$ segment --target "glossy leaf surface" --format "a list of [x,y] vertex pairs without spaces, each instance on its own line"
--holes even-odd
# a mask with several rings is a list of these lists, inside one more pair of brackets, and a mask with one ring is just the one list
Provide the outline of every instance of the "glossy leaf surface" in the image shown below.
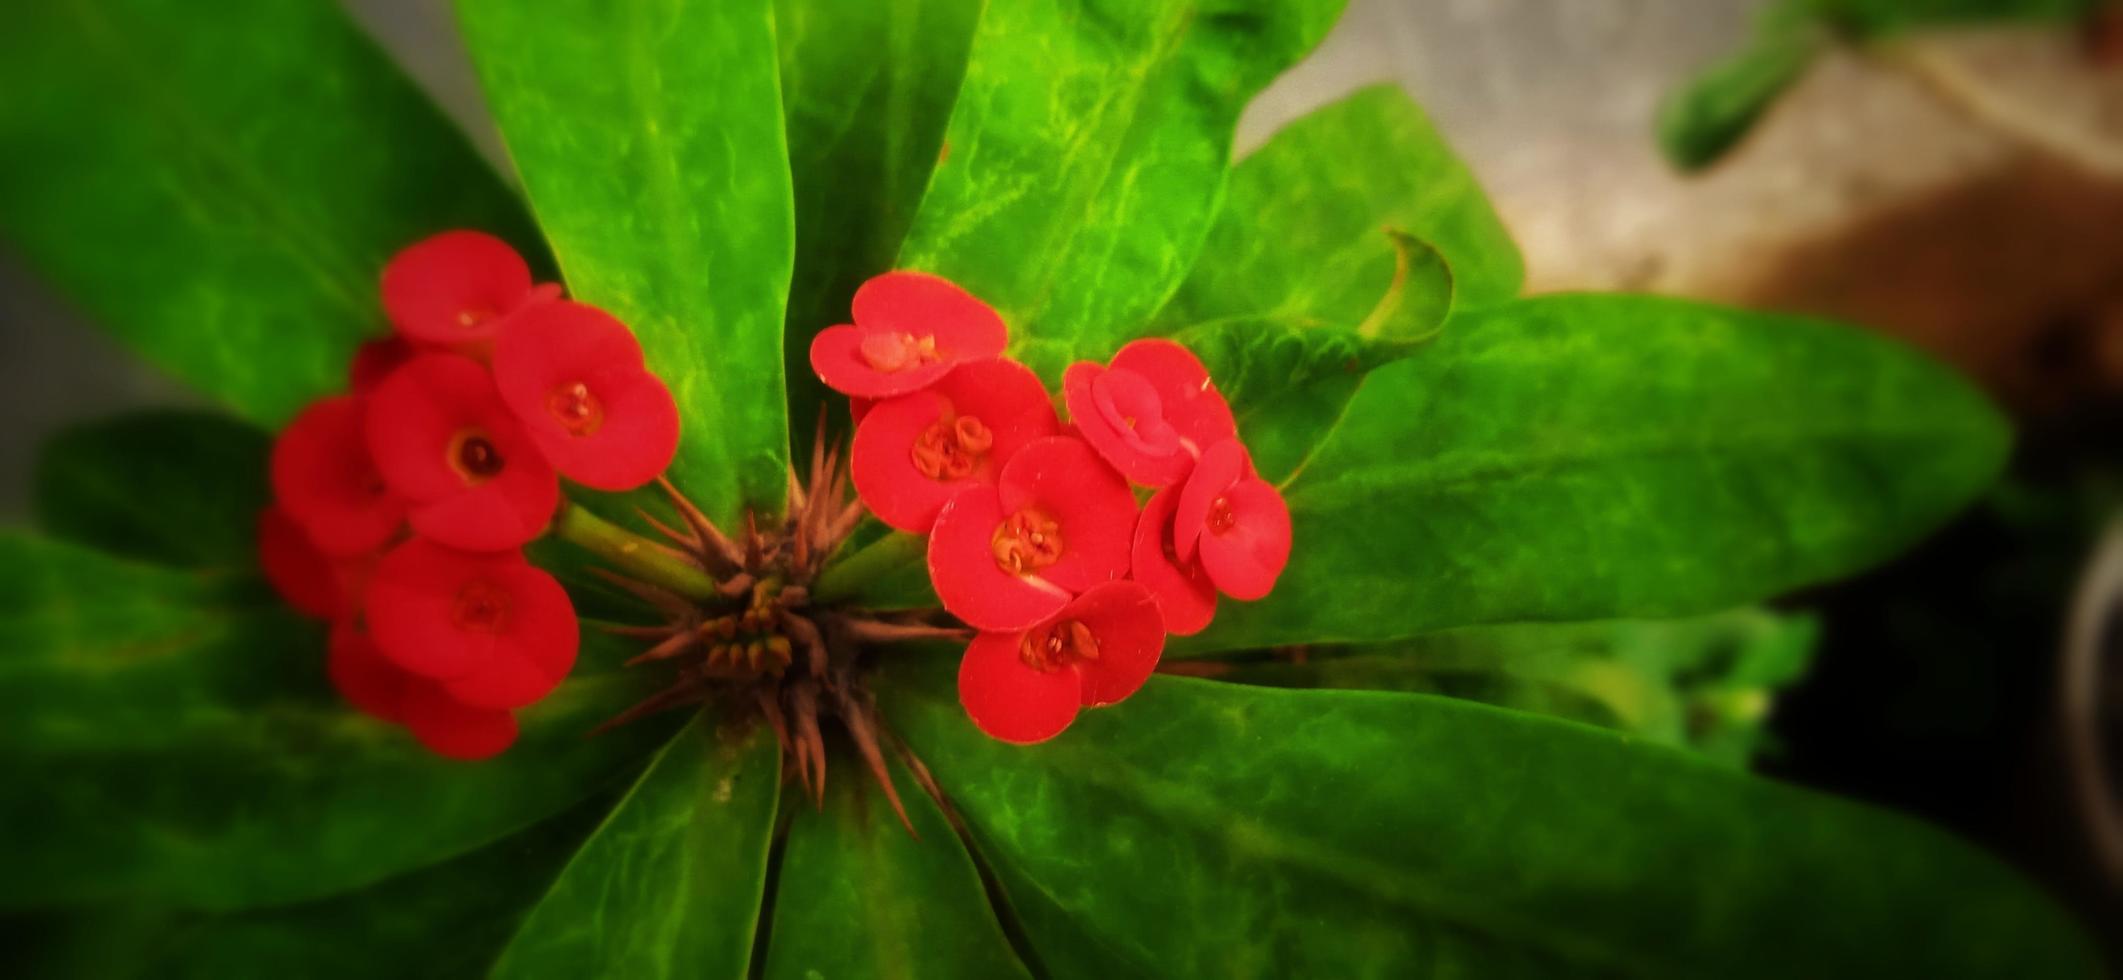
[[940,155],[944,129],[965,70],[968,47],[985,0],[884,0],[859,4],[825,0],[775,0],[775,26],[795,206],[796,260],[787,313],[786,357],[792,429],[800,450],[807,450],[818,406],[839,401],[818,382],[807,357],[811,338],[822,328],[849,321],[851,297],[861,281],[890,269]]
[[524,922],[492,973],[498,977],[580,977],[591,976],[743,978],[750,960],[778,802],[780,778],[775,735],[761,724],[744,733],[722,733],[704,714],[670,741],[574,858]]
[[1002,980],[1030,977],[1006,941],[973,863],[935,802],[897,764],[892,767],[896,787],[920,838],[909,835],[857,758],[845,752],[832,758],[824,808],[798,807],[791,822],[779,872],[764,976],[770,980],[897,978],[904,980]]
[[680,408],[682,441],[669,476],[720,521],[733,518],[742,503],[779,511],[785,493],[788,437],[780,339],[793,253],[789,160],[785,149],[770,0],[660,0],[616,6],[591,0],[562,0],[528,5],[500,0],[461,0],[459,17],[491,107],[572,295],[610,312],[633,329],[653,370],[670,388]]
[[2089,948],[2056,907],[1994,859],[1912,820],[1753,778],[1596,729],[1426,695],[1276,690],[1160,677],[1119,706],[1085,713],[1062,737],[1035,747],[1011,747],[978,734],[953,699],[947,658],[888,685],[887,716],[927,761],[991,862],[1051,976],[1923,977],[2089,977]]
[[1692,615],[1752,601],[1857,570],[1906,546],[1986,487],[2003,462],[2009,431],[1983,397],[1945,368],[1886,340],[1836,325],[1642,297],[1556,295],[1473,312],[1413,357],[1373,372],[1307,461],[1282,484],[1295,527],[1290,563],[1271,597],[1257,603],[1224,603],[1207,632],[1173,644],[1180,651],[1259,648],[1289,643],[1365,641],[1488,623]]
[[0,43],[0,199],[0,236],[114,334],[158,365],[252,420],[278,425],[315,397],[343,388],[347,361],[362,338],[387,329],[376,290],[383,264],[400,248],[445,228],[464,227],[491,231],[531,254],[540,244],[517,201],[462,136],[335,4],[234,0],[206,11],[182,0],[113,0],[19,5]]
[[1590,623],[1524,623],[1454,630],[1371,646],[1314,648],[1300,662],[1284,659],[1202,665],[1208,676],[1227,681],[1285,687],[1399,691],[1445,695],[1612,728],[1651,742],[1693,748],[1705,756],[1733,766],[1745,766],[1768,739],[1764,728],[1775,693],[1804,673],[1819,629],[1813,619],[1755,610],[1740,610],[1682,620],[1624,620]]
[[945,149],[898,264],[951,278],[998,309],[1012,328],[1012,352],[1055,382],[1068,359],[1103,359],[1128,338],[1138,336],[1193,264],[1221,196],[1234,122],[1248,98],[1315,44],[1340,11],[1340,0],[1085,0],[991,3],[974,34],[970,64],[945,137]]
[[586,740],[582,733],[643,695],[641,678],[613,674],[629,647],[588,632],[575,677],[521,717],[523,735],[505,755],[483,764],[456,763],[430,754],[402,730],[358,715],[340,701],[325,677],[325,630],[286,611],[263,585],[247,579],[135,565],[82,549],[17,533],[0,535],[0,744],[9,745],[0,813],[15,845],[10,874],[0,877],[0,907],[127,898],[223,909],[302,900],[366,885],[460,854],[558,812],[626,773],[669,728],[648,724]]

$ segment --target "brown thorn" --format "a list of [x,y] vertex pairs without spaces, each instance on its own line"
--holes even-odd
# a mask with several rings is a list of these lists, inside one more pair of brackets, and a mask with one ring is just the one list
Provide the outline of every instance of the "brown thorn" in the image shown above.
[[660,609],[672,617],[681,619],[692,614],[693,605],[682,597],[665,589],[625,576],[602,567],[592,566],[588,570],[611,584]]
[[784,633],[804,649],[809,671],[813,677],[823,678],[827,659],[827,652],[823,637],[818,628],[809,618],[784,611],[779,618],[780,625]]
[[818,712],[815,690],[808,685],[798,684],[788,689],[799,751],[809,752],[813,760],[810,768],[814,773],[815,785],[807,785],[806,789],[812,795],[817,806],[822,810],[826,770],[823,739],[818,726]]
[[761,712],[777,737],[778,767],[786,767],[791,749],[791,745],[786,721],[775,695],[765,688],[759,688],[754,690],[754,698]]
[[689,532],[682,532],[669,526],[652,515],[645,509],[637,506],[633,508],[638,517],[658,533],[695,551],[700,550],[702,543],[698,536]]
[[764,542],[758,531],[755,517],[752,511],[745,511],[745,536],[743,549],[744,567],[748,569],[755,569],[762,566],[764,558]]
[[789,585],[781,590],[776,599],[777,606],[784,609],[803,606],[808,600],[809,596],[808,587],[801,585]]
[[920,839],[898,794],[888,766],[881,753],[875,728],[874,715],[866,704],[860,704],[843,689],[836,687],[833,691],[843,722],[874,777],[884,791],[893,809],[911,836]]
[[823,540],[827,549],[849,536],[866,512],[860,500],[858,499],[849,503],[831,523]]
[[701,541],[703,555],[722,560],[724,573],[742,568],[742,555],[728,537],[723,534],[704,513],[671,484],[667,477],[659,475],[656,481],[687,525]]
[[794,514],[800,512],[806,507],[807,493],[793,462],[787,466],[788,484],[787,503],[786,508],[789,514]]
[[649,715],[700,701],[705,700],[704,683],[700,678],[686,676],[677,685],[649,697],[593,728],[588,734],[593,736]]
[[857,642],[882,643],[903,642],[932,639],[962,640],[971,638],[972,631],[966,628],[894,623],[868,619],[846,618],[843,622],[846,634]]
[[668,659],[684,652],[698,642],[698,637],[691,632],[681,632],[670,636],[648,650],[625,661],[624,666],[633,666],[646,662]]
[[755,586],[755,579],[750,573],[740,572],[727,579],[720,581],[716,584],[716,591],[721,595],[727,598],[737,598]]

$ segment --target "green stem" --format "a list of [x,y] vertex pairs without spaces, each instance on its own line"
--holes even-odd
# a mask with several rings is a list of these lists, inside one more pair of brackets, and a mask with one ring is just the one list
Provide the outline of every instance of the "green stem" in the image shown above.
[[670,551],[660,544],[603,519],[578,504],[565,501],[552,526],[552,534],[598,556],[615,570],[627,576],[695,601],[707,602],[721,599],[715,580],[697,565]]
[[823,570],[811,591],[814,601],[829,602],[850,598],[877,579],[926,558],[927,537],[894,531]]

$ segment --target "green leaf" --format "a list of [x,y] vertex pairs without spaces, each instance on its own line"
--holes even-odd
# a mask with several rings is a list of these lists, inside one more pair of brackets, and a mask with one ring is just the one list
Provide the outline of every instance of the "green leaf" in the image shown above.
[[1900,550],[1970,500],[2000,469],[2010,436],[2004,422],[1978,393],[1943,367],[1877,336],[1830,324],[1645,297],[1557,295],[1470,313],[1419,354],[1372,373],[1309,460],[1282,483],[1295,529],[1290,562],[1273,594],[1259,603],[1224,602],[1209,630],[1174,647],[1195,652],[1313,642],[1362,642],[1488,623],[1681,616],[1716,611],[1850,573]]
[[1394,276],[1396,254],[1380,231],[1391,228],[1431,245],[1451,269],[1459,306],[1488,306],[1516,297],[1523,281],[1523,259],[1470,170],[1457,158],[1421,110],[1395,85],[1365,88],[1290,123],[1233,169],[1224,206],[1187,278],[1157,320],[1172,328],[1230,317],[1287,315],[1352,328],[1372,314]]
[[1783,93],[1798,81],[1827,47],[1827,36],[1817,29],[1800,28],[1788,30],[1763,30],[1742,52],[1708,69],[1686,85],[1670,94],[1660,107],[1656,123],[1660,149],[1674,166],[1687,172],[1702,169],[1717,161],[1738,143]]
[[1067,733],[1041,746],[1015,747],[980,736],[955,702],[947,657],[888,679],[882,702],[894,727],[928,763],[988,858],[1047,972],[1055,976],[1901,977],[2087,977],[2095,970],[2088,945],[2058,908],[1996,861],[1916,821],[1725,770],[1692,757],[1583,726],[1422,695],[1277,690],[1158,677],[1124,704],[1086,712]]
[[193,977],[210,980],[234,977],[301,977],[311,980],[417,976],[458,977],[482,975],[528,911],[613,802],[602,793],[566,813],[463,856],[356,891],[319,901],[222,915],[180,911],[127,908],[34,918],[25,923],[26,973],[46,978]]
[[1441,694],[1613,728],[1651,742],[1693,748],[1726,765],[1745,766],[1767,738],[1763,726],[1774,694],[1801,675],[1811,656],[1819,626],[1813,619],[1750,609],[1679,620],[1623,620],[1587,623],[1521,623],[1453,630],[1380,645],[1311,649],[1300,662],[1284,658],[1200,666],[1218,680],[1286,687],[1380,690]]
[[780,782],[777,741],[763,725],[742,734],[718,731],[709,716],[703,715],[674,737],[567,866],[556,883],[526,919],[492,971],[496,977],[745,977],[750,959],[776,817]]
[[1658,114],[1657,133],[1662,151],[1676,168],[1691,172],[1711,165],[1736,145],[1784,92],[1788,91],[1836,36],[1869,43],[1911,32],[1997,24],[2073,22],[2093,16],[2104,0],[1783,0],[1762,10],[1753,35],[1740,52],[1710,67],[1668,96]]
[[898,264],[947,276],[997,308],[1013,329],[1012,351],[1052,381],[1071,357],[1103,358],[1127,339],[1140,335],[1195,261],[1220,199],[1235,120],[1249,97],[1316,43],[1342,7],[1340,0],[1020,0],[991,4],[974,35],[970,65],[946,134],[945,148]]
[[769,0],[659,0],[615,6],[595,0],[557,0],[528,5],[507,0],[460,0],[459,13],[485,92],[573,296],[611,312],[635,330],[651,367],[670,387],[681,409],[682,441],[669,475],[718,520],[734,520],[741,504],[779,513],[785,497],[788,439],[782,368],[782,322],[793,254],[792,209]]
[[21,6],[0,39],[0,175],[0,236],[123,340],[152,361],[256,422],[280,424],[311,399],[342,388],[356,343],[385,326],[375,286],[389,256],[419,238],[453,227],[483,228],[533,252],[539,244],[518,203],[464,139],[335,4],[232,0],[205,12],[183,0],[73,0]]
[[945,126],[965,71],[968,48],[985,0],[882,0],[855,4],[828,0],[776,0],[775,27],[780,55],[782,97],[794,191],[796,260],[787,313],[786,361],[793,436],[806,449],[818,407],[835,399],[813,375],[808,356],[810,340],[822,327],[847,322],[853,293],[863,280],[890,269],[939,157]]
[[34,511],[38,524],[51,534],[123,557],[186,567],[250,568],[254,566],[256,517],[271,499],[267,483],[269,437],[258,428],[215,413],[149,410],[79,425],[58,432],[42,446],[35,474]]
[[[1227,201],[1191,273],[1158,317],[1158,332],[1175,334],[1205,357],[1234,406],[1257,469],[1274,479],[1292,470],[1337,418],[1363,373],[1392,358],[1408,354],[1435,329],[1448,304],[1470,307],[1501,303],[1518,294],[1524,261],[1469,169],[1457,159],[1421,111],[1395,86],[1368,87],[1291,123],[1233,169]],[[1384,336],[1401,344],[1364,343],[1354,336],[1364,325],[1399,316]],[[1248,365],[1271,368],[1279,361],[1307,367],[1266,375],[1273,384],[1254,385]],[[1444,261],[1409,263],[1411,235]],[[1198,336],[1206,324],[1233,325],[1225,337]],[[1231,340],[1250,341],[1261,347],[1226,349]]]
[[935,802],[896,766],[892,767],[895,785],[920,838],[910,836],[852,754],[834,756],[822,808],[796,807],[777,877],[765,973],[767,980],[886,978],[994,980],[1030,977],[1005,939],[973,863]]
[[1382,237],[1395,259],[1375,308],[1360,319],[1342,323],[1324,322],[1306,313],[1278,311],[1259,315],[1238,315],[1194,323],[1167,334],[1199,356],[1236,412],[1246,413],[1323,379],[1357,376],[1407,355],[1436,337],[1451,305],[1452,274],[1434,248],[1392,229]]
[[0,884],[0,907],[121,900],[159,901],[221,909],[313,899],[366,885],[466,852],[554,814],[618,777],[669,729],[641,724],[586,740],[583,733],[644,695],[641,678],[617,673],[627,644],[587,632],[576,677],[520,716],[520,742],[495,760],[470,765],[434,757],[400,729],[357,715],[339,701],[325,677],[325,631],[287,611],[255,580],[139,565],[19,533],[0,533],[0,742],[11,750],[0,768],[0,815],[15,849]]

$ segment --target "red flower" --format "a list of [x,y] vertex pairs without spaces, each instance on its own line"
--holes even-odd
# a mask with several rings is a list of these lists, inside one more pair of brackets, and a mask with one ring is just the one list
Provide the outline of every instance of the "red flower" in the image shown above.
[[367,341],[357,349],[349,367],[349,384],[355,395],[364,395],[370,392],[397,367],[413,357],[416,351],[412,344],[400,337],[394,336]]
[[555,301],[514,316],[497,339],[492,363],[496,386],[540,450],[560,473],[582,484],[604,490],[626,490],[645,484],[666,468],[676,451],[679,427],[678,411],[667,387],[645,368],[641,347],[626,326],[599,309],[574,302]]
[[1123,346],[1107,367],[1081,361],[1064,372],[1064,396],[1073,422],[1092,445],[1129,479],[1141,485],[1159,487],[1182,481],[1204,448],[1237,434],[1231,411],[1199,360],[1184,347],[1170,340],[1146,339]]
[[388,316],[401,335],[415,342],[452,348],[478,348],[493,338],[501,322],[509,313],[554,295],[550,288],[534,289],[529,267],[515,250],[499,239],[481,232],[460,230],[441,233],[409,246],[392,258],[382,275],[382,299]]
[[416,537],[385,555],[368,587],[365,605],[368,626],[383,656],[411,673],[435,680],[451,698],[473,707],[502,710],[535,702],[556,687],[574,664],[579,640],[577,620],[568,594],[552,576],[526,562],[519,554],[478,554],[455,551]]
[[886,525],[918,534],[928,533],[941,509],[957,492],[974,486],[993,485],[1002,466],[1027,442],[1054,435],[1060,427],[1051,403],[1036,374],[1007,358],[963,364],[932,387],[878,403],[862,419],[851,444],[851,467],[854,483],[864,504]]
[[982,632],[969,644],[959,672],[959,696],[971,719],[985,733],[1004,741],[1029,745],[1052,737],[1070,725],[1080,709],[1118,702],[1138,690],[1154,670],[1163,649],[1165,630],[1156,599],[1139,582],[1105,582],[1088,590],[1043,623],[1022,632]]
[[1155,595],[1163,613],[1167,630],[1175,635],[1192,635],[1204,629],[1213,619],[1217,602],[1217,589],[1197,562],[1180,560],[1172,551],[1172,517],[1181,495],[1181,487],[1173,486],[1156,491],[1145,505],[1135,532],[1132,551],[1132,575]]
[[367,401],[367,444],[390,487],[411,502],[410,522],[418,533],[454,548],[495,551],[517,547],[540,535],[559,503],[559,487],[553,470],[500,398],[486,369],[472,359],[452,354],[423,354],[404,364],[381,383]]
[[381,720],[406,724],[417,739],[438,755],[470,761],[491,757],[511,745],[519,732],[515,720],[508,711],[473,707],[456,700],[435,683],[407,672],[382,656],[368,634],[344,622],[335,627],[330,641],[328,672],[337,690],[356,708]]
[[339,577],[330,559],[317,549],[303,530],[279,506],[268,506],[258,515],[257,534],[260,562],[268,581],[285,602],[302,613],[321,619],[333,619],[341,610],[341,589]]
[[1204,454],[1178,497],[1173,516],[1173,553],[1182,561],[1198,558],[1200,566],[1221,592],[1241,600],[1259,599],[1270,592],[1287,562],[1293,533],[1287,506],[1276,489],[1256,475],[1245,448],[1233,439],[1211,446]]
[[347,701],[363,712],[382,720],[396,722],[402,720],[402,705],[405,693],[413,677],[381,655],[369,634],[349,618],[334,624],[328,644],[327,672],[335,687]]
[[1105,581],[1126,577],[1137,507],[1131,490],[1081,439],[1057,435],[1028,443],[1002,469],[994,487],[979,486],[961,492],[939,513],[928,548],[928,564],[938,596],[946,609],[976,629],[1022,630],[1057,613],[1073,596]]
[[353,397],[345,396],[323,399],[310,405],[289,424],[274,444],[270,462],[270,480],[278,503],[320,550],[335,557],[377,550],[397,533],[405,517],[405,504],[387,488],[362,437],[362,407]]
[[1007,328],[996,312],[946,279],[927,274],[901,271],[884,274],[864,282],[852,300],[853,325],[832,326],[816,334],[809,353],[814,370],[828,386],[849,396],[880,398],[909,393],[935,383],[960,363],[998,357],[1007,342]]

